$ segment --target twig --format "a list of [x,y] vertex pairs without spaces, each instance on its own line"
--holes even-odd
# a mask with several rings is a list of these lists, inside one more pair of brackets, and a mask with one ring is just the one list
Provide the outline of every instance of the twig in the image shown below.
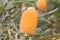
[[17,32],[19,32],[16,25],[15,24],[11,18],[11,20],[12,24]]

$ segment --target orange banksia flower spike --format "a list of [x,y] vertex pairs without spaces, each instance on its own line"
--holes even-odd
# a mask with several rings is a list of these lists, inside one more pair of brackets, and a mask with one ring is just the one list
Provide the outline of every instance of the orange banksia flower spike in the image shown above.
[[44,11],[45,13],[47,10],[47,4],[46,0],[37,0],[37,5],[36,3],[37,8]]
[[20,22],[20,32],[26,34],[34,35],[36,31],[36,28],[38,19],[36,10],[32,7],[28,7],[27,10],[25,10],[22,14],[22,16]]

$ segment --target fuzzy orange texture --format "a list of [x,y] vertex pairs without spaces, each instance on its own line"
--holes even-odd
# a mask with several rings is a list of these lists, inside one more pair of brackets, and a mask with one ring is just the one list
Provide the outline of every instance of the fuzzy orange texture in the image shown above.
[[20,22],[20,32],[26,34],[34,35],[36,31],[37,22],[38,20],[36,19],[38,19],[36,10],[33,8],[29,8],[23,12]]
[[45,13],[47,10],[47,4],[46,0],[38,0],[36,5],[38,9],[43,10],[44,10]]

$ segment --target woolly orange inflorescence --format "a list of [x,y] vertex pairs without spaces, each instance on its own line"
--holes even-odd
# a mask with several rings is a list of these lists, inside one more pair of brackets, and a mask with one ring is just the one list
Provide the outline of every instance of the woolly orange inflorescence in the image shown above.
[[47,4],[46,0],[37,0],[37,5],[36,3],[37,8],[44,11],[45,13],[47,10]]
[[20,32],[26,34],[34,35],[36,31],[36,29],[38,18],[36,10],[32,7],[30,7],[22,13],[22,16],[20,22]]

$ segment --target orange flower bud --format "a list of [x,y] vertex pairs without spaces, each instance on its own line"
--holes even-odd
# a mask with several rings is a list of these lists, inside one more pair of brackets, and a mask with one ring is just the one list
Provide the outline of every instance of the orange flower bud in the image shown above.
[[36,10],[32,7],[29,7],[28,9],[23,12],[20,22],[20,32],[26,34],[34,35],[36,31],[37,22],[38,20],[36,19],[38,19]]
[[38,0],[37,3],[37,5],[36,5],[38,9],[43,10],[45,13],[47,10],[47,4],[46,0]]

